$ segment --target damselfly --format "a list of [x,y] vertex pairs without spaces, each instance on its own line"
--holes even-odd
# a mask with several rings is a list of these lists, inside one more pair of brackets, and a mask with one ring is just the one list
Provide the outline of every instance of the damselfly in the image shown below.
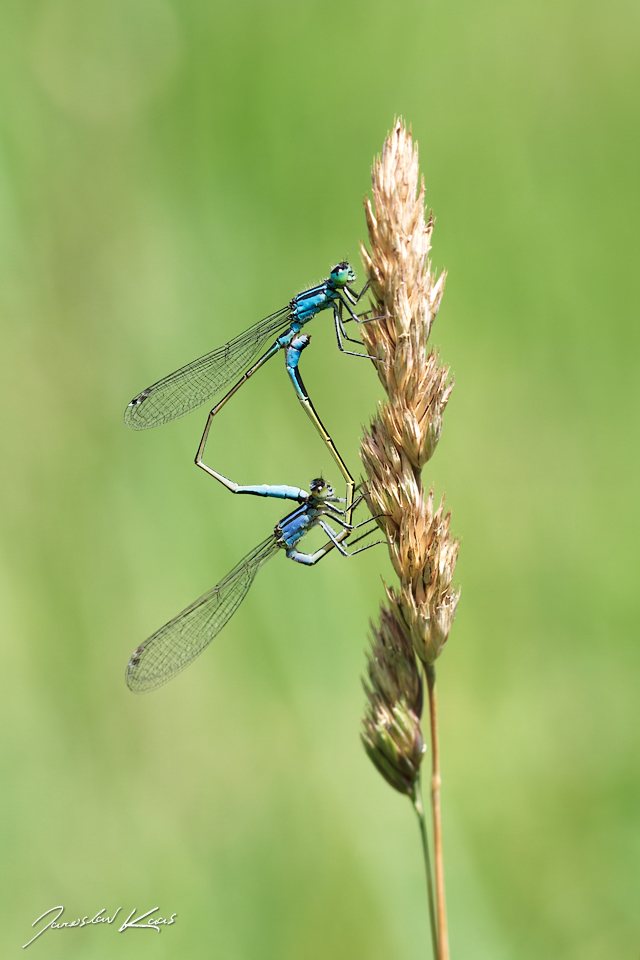
[[[350,520],[355,484],[342,458],[312,405],[300,375],[298,365],[301,353],[309,344],[310,336],[299,332],[320,311],[332,310],[338,347],[344,353],[356,356],[368,356],[345,349],[344,340],[360,343],[347,335],[343,324],[350,321],[365,322],[353,309],[369,287],[367,282],[359,294],[349,286],[357,277],[348,262],[341,262],[332,269],[329,277],[321,283],[297,295],[286,306],[260,321],[226,344],[181,368],[147,388],[130,402],[125,411],[125,423],[133,429],[140,430],[161,425],[183,416],[224,390],[238,377],[237,381],[211,411],[196,459],[198,464],[213,418],[242,385],[279,351],[284,350],[286,368],[298,397],[339,468],[347,486],[346,517]],[[262,355],[255,359],[270,338],[276,336],[275,340]],[[343,308],[349,316],[343,319]]]
[[[134,650],[126,670],[126,683],[133,692],[148,692],[169,681],[197,657],[223,628],[244,599],[259,569],[281,549],[294,561],[309,566],[315,565],[335,547],[345,556],[352,556],[383,541],[378,541],[348,552],[342,542],[354,530],[371,522],[373,517],[356,525],[349,524],[337,504],[346,502],[334,497],[332,488],[321,478],[311,481],[309,493],[297,487],[262,485],[241,488],[236,492],[295,501],[301,504],[277,524],[272,534],[242,559],[223,580],[157,631]],[[300,552],[297,547],[302,538],[315,526],[320,526],[330,539],[314,553]],[[338,534],[324,518],[329,518],[343,528]],[[352,542],[352,546],[373,531],[369,530]]]

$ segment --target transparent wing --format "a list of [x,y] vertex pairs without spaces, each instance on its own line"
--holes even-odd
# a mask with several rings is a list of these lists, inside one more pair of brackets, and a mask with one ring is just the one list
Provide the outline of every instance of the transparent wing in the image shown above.
[[130,402],[125,411],[124,417],[126,425],[135,430],[145,429],[166,423],[183,416],[229,386],[248,367],[264,345],[268,338],[288,325],[290,312],[288,306],[260,321],[229,342],[183,367],[147,388]]
[[253,550],[216,586],[197,600],[157,631],[135,650],[127,666],[125,675],[126,683],[133,692],[140,693],[151,691],[170,680],[196,658],[222,629],[234,613],[246,595],[260,567],[279,550],[277,542],[273,534]]

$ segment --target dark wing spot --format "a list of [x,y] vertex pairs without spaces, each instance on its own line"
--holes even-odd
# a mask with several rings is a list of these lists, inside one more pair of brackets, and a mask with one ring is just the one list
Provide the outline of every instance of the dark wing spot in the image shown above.
[[141,655],[144,651],[144,646],[139,646],[133,653],[130,660],[129,665],[130,667],[134,667],[139,664]]

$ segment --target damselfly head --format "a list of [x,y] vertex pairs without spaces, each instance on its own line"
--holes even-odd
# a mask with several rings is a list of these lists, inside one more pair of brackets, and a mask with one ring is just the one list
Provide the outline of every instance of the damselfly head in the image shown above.
[[323,501],[333,496],[333,490],[329,484],[321,477],[311,481],[310,488],[311,496],[315,499]]
[[356,278],[356,275],[348,262],[344,261],[333,267],[330,275],[333,282],[336,287],[344,287],[347,283],[355,282]]

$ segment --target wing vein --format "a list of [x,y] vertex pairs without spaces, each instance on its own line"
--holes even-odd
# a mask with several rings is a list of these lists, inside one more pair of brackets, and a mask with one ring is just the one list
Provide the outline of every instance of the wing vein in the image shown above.
[[229,342],[180,368],[142,391],[126,408],[124,417],[126,425],[135,430],[145,429],[167,423],[185,415],[222,391],[244,372],[265,344],[268,338],[289,325],[289,306],[261,320]]
[[224,579],[152,635],[134,651],[126,670],[126,683],[132,691],[138,693],[150,691],[166,683],[195,659],[221,631],[245,597],[258,571],[279,549],[275,536],[271,535],[241,560]]

